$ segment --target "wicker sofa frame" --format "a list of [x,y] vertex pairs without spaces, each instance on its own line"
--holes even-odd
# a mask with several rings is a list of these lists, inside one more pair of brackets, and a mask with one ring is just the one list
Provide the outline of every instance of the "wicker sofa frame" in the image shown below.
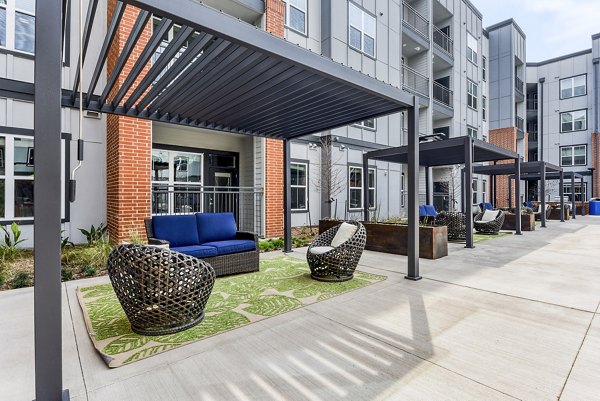
[[466,240],[466,215],[461,212],[448,212],[444,211],[439,213],[436,217],[435,224],[437,226],[447,226],[448,236],[448,240],[455,241]]
[[118,299],[124,310],[134,332],[143,335],[165,335],[185,330],[200,323],[204,317],[204,308],[212,291],[215,280],[215,272],[207,262],[191,256],[152,246],[126,244],[117,246],[109,256],[107,265],[109,276]]
[[312,254],[311,249],[316,247],[331,246],[332,241],[341,225],[338,225],[327,230],[317,237],[309,247],[307,254],[307,259],[311,272],[311,277],[316,280],[330,282],[340,282],[352,279],[366,243],[366,230],[363,224],[357,221],[349,221],[348,223],[359,227],[351,238],[339,246],[327,252],[320,254]]
[[[259,251],[258,238],[257,234],[249,232],[238,231],[236,234],[236,239],[241,240],[251,240],[255,242],[255,250],[211,257],[201,258],[205,261],[210,264],[213,268],[217,277],[221,276],[259,271]],[[169,242],[165,240],[158,239],[154,237],[151,218],[144,220],[148,243],[149,245],[168,246]]]
[[491,234],[493,235],[498,234],[504,223],[505,218],[505,214],[502,210],[498,210],[495,219],[487,222],[482,222],[481,220],[484,214],[480,212],[480,213],[475,216],[474,221],[474,227],[477,232],[484,234]]

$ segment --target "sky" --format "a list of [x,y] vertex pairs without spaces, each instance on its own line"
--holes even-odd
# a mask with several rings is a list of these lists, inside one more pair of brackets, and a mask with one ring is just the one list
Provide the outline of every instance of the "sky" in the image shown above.
[[512,17],[526,34],[527,56],[527,62],[536,62],[591,48],[591,34],[600,33],[600,0],[470,0],[483,15],[483,26],[487,27]]

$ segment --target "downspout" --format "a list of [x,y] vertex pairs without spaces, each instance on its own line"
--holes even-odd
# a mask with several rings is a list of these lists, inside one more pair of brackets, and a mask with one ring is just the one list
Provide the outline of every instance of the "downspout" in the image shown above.
[[599,94],[600,92],[599,88],[600,82],[600,74],[599,67],[600,59],[596,59],[593,61],[594,81],[595,79],[594,88],[595,96],[594,94],[596,112],[595,113],[595,125],[594,132],[599,133],[599,125],[600,103],[600,98]]
[[538,100],[539,110],[538,114],[540,119],[539,118],[538,131],[538,150],[539,148],[538,156],[539,154],[538,161],[544,161],[544,119],[543,121],[544,103],[543,101],[544,97],[544,86],[545,78],[540,78],[539,81],[540,86],[539,87],[539,91]]

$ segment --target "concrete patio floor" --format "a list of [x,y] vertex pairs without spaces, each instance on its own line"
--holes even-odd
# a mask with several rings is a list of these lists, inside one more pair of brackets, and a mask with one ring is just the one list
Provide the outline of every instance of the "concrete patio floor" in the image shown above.
[[[359,269],[388,276],[387,281],[255,323],[116,369],[108,369],[91,344],[75,294],[75,287],[109,281],[101,278],[66,283],[63,287],[64,383],[73,400],[293,400],[360,400],[385,399],[436,400],[485,400],[508,399],[545,400],[600,400],[600,319],[597,315],[600,301],[600,218],[582,217],[566,223],[550,222],[547,229],[480,242],[475,249],[465,249],[459,244],[450,244],[450,256],[436,261],[421,260],[422,281],[405,281],[406,257],[365,251]],[[34,397],[33,358],[33,289],[0,292],[0,400],[30,400]],[[303,259],[306,248],[290,254]],[[262,257],[280,256],[276,251]]]

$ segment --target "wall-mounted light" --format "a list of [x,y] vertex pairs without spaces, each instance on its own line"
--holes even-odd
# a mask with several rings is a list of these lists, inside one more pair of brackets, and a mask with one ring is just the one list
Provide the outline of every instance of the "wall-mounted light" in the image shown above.
[[340,151],[344,151],[346,148],[346,146],[342,144],[343,145],[340,145],[339,149]]

